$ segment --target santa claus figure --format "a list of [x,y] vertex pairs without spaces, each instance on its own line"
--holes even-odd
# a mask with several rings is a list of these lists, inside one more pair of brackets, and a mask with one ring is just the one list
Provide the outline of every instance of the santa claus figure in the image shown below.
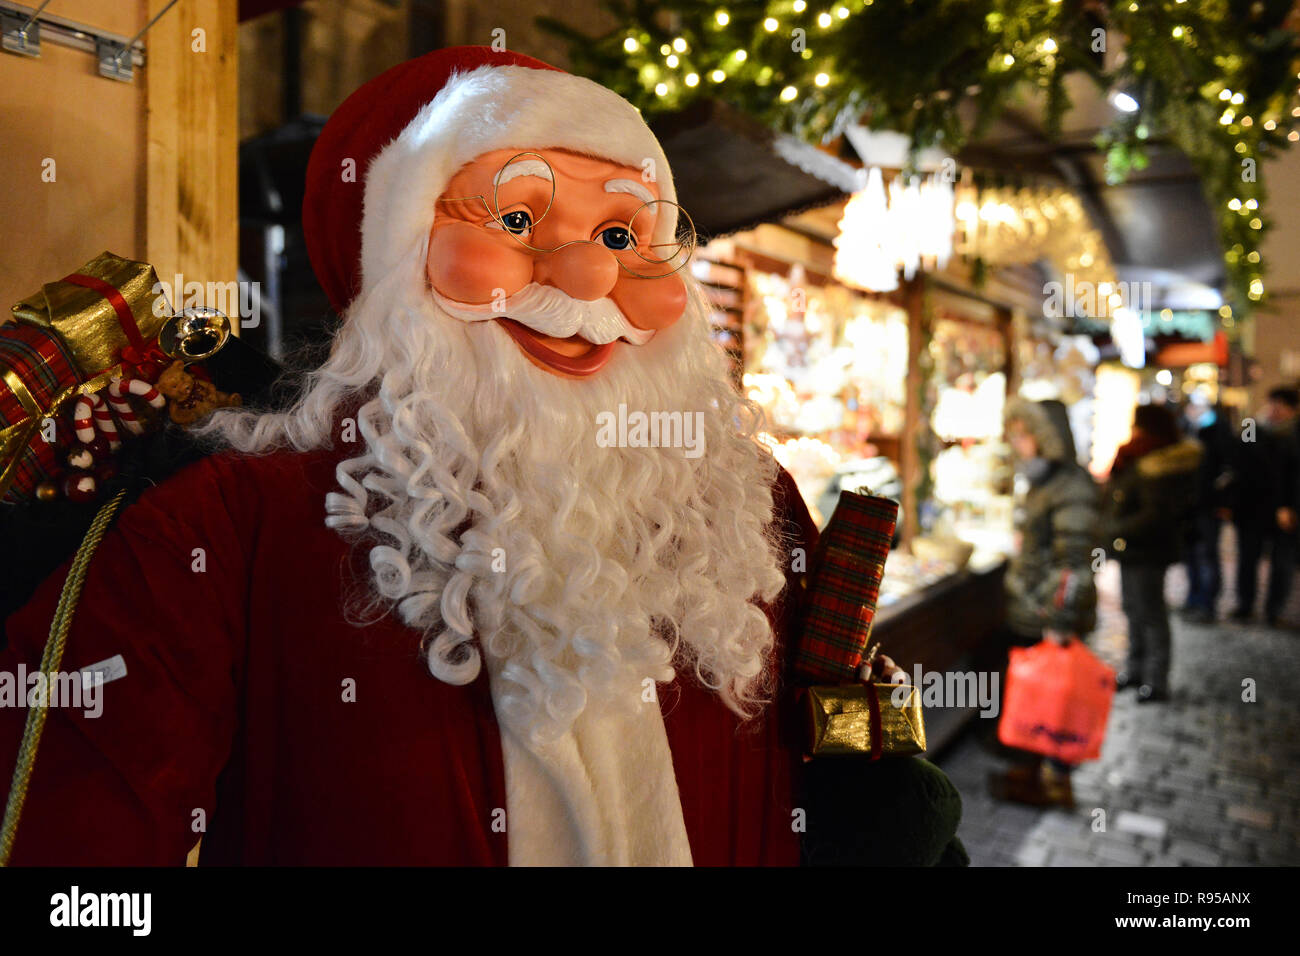
[[[458,47],[393,67],[349,97],[326,125],[309,165],[303,220],[315,272],[343,318],[328,359],[286,411],[222,410],[205,429],[220,450],[150,490],[124,512],[95,554],[67,645],[64,668],[103,670],[101,715],[51,709],[14,848],[15,863],[180,863],[200,837],[205,864],[797,864],[803,821],[794,786],[801,753],[783,670],[802,562],[816,534],[793,484],[754,439],[758,419],[732,386],[709,333],[705,300],[683,264],[690,248],[666,158],[636,109],[611,91],[521,55]],[[10,623],[0,671],[39,661],[63,575],[57,575]],[[0,712],[0,755],[13,754],[25,714]]]

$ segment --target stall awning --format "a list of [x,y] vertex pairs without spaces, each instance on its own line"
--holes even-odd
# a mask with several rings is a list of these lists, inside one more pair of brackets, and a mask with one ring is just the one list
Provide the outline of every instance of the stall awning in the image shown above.
[[703,240],[779,220],[782,216],[837,201],[857,188],[858,172],[854,167],[794,137],[774,131],[723,102],[701,100],[686,110],[658,119],[652,126],[671,165],[679,201],[692,217]]

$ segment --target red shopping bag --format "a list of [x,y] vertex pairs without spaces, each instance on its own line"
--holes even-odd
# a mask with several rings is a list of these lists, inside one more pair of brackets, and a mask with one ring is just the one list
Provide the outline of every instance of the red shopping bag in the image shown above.
[[1077,639],[1064,646],[1044,640],[1031,647],[1011,649],[998,736],[1003,744],[1045,755],[1069,764],[1076,764],[1099,757],[1115,687],[1115,674]]

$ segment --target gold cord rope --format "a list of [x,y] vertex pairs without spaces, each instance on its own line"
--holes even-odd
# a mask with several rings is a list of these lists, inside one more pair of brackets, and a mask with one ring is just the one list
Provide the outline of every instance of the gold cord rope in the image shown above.
[[[67,638],[92,557],[122,502],[126,493],[124,488],[100,508],[76,553],[61,593],[41,661],[41,671],[49,677],[57,671],[61,664]],[[37,752],[47,715],[51,682],[47,679],[46,690],[36,706],[29,709],[0,832],[0,867],[8,865],[21,813],[25,802]]]

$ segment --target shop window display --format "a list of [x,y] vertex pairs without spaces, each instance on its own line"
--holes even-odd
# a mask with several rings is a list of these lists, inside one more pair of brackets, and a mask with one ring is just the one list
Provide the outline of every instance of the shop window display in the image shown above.
[[903,310],[887,302],[859,295],[835,284],[819,286],[806,282],[801,268],[795,267],[788,276],[749,270],[746,316],[744,385],[747,395],[764,408],[769,425],[768,441],[778,459],[790,470],[818,521],[828,518],[839,490],[870,487],[881,494],[902,493],[890,454],[896,454],[904,423],[907,368],[907,317]]
[[[1011,544],[1011,468],[1001,438],[1003,409],[1007,392],[1005,338],[1000,329],[971,321],[936,318],[928,350],[933,364],[932,387],[933,412],[932,428],[943,446],[932,461],[933,495],[924,507],[922,520],[930,537],[941,542],[963,541],[973,546],[980,562],[1008,554]],[[970,549],[944,548],[950,559],[964,564],[963,551],[968,559]]]

